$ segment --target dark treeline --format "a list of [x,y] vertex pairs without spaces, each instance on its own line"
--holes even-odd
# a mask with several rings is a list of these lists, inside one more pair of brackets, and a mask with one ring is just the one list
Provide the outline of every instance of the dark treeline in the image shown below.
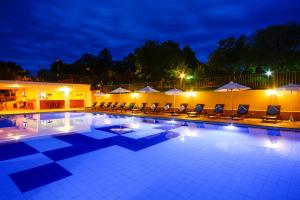
[[[219,41],[217,47],[209,56],[207,63],[203,63],[197,59],[195,53],[188,45],[181,48],[179,44],[172,41],[159,42],[147,40],[140,46],[127,56],[121,60],[113,60],[111,53],[108,49],[101,50],[98,55],[86,53],[77,60],[72,63],[66,63],[58,59],[51,64],[49,69],[40,70],[35,78],[41,81],[59,81],[69,79],[73,81],[84,82],[89,83],[95,86],[101,84],[110,84],[155,81],[177,79],[182,72],[190,76],[187,77],[196,79],[201,77],[231,75],[237,77],[243,74],[263,73],[267,70],[278,71],[300,71],[300,25],[296,23],[289,23],[291,24],[269,26],[263,29],[257,31],[251,35],[242,35],[238,37],[230,37]],[[16,77],[26,75],[29,73],[13,62],[0,62],[0,79],[16,79]]]

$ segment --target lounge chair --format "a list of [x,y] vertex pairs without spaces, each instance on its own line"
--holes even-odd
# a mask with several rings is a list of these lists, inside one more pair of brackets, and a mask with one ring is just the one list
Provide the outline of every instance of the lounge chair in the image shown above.
[[98,109],[101,110],[105,110],[110,108],[112,103],[113,102],[108,102],[107,104],[100,107],[99,105]]
[[213,112],[214,113],[208,114],[208,118],[213,117],[218,117],[223,115],[224,111],[225,104],[216,104]]
[[129,110],[130,112],[133,108],[134,110],[135,103],[131,102],[133,103],[131,103],[126,107],[128,108],[124,107],[125,108],[121,109],[121,113],[123,110],[125,112]]
[[111,105],[107,110],[111,110],[112,112],[116,107],[117,109],[118,102],[115,102],[112,104]]
[[164,107],[163,108],[162,112],[168,113],[172,112],[172,103],[166,103]]
[[197,104],[195,107],[194,111],[187,112],[188,116],[188,117],[195,116],[201,116],[199,115],[203,112],[205,104]]
[[95,102],[89,107],[85,107],[85,110],[94,110],[96,108],[97,104],[97,102]]
[[188,104],[186,103],[182,103],[178,109],[176,110],[171,111],[172,116],[177,115],[183,114],[186,113],[188,106]]
[[266,113],[266,115],[262,117],[263,122],[266,121],[274,121],[276,124],[277,120],[280,120],[281,119],[280,112],[281,106],[279,105],[268,105]]
[[126,104],[126,102],[121,103],[119,106],[118,106],[114,108],[112,108],[112,111],[116,110],[115,111],[121,110],[120,111],[125,108]]
[[145,110],[147,103],[143,103],[137,108],[135,108],[131,109],[132,113],[135,112],[145,112]]
[[105,104],[105,102],[101,102],[96,108],[95,106],[95,110],[102,110]]
[[232,115],[232,119],[243,119],[248,113],[249,109],[249,105],[244,104],[240,104],[238,107],[238,108],[235,114]]
[[149,113],[153,113],[157,112],[159,103],[153,103],[149,110]]

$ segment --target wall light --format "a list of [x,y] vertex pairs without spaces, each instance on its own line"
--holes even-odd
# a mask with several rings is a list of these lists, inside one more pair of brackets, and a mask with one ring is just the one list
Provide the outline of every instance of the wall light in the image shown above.
[[14,84],[7,86],[13,88],[18,88],[23,87],[21,85],[17,84]]
[[190,92],[186,92],[186,96],[189,97],[195,97],[196,96],[196,92],[192,91],[188,91]]
[[40,95],[40,99],[42,100],[46,99],[46,93],[45,92],[41,92]]
[[267,90],[266,91],[267,96],[280,96],[283,94],[277,90],[273,89],[269,89]]
[[71,89],[69,87],[65,86],[60,88],[59,87],[59,91],[62,91],[66,93],[70,92]]
[[138,99],[139,95],[138,93],[133,93],[132,92],[131,97],[136,99],[137,97]]

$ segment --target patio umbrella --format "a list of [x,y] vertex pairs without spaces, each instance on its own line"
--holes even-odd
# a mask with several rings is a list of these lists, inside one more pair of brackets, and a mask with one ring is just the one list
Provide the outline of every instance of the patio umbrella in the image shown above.
[[231,92],[231,101],[232,115],[233,113],[233,92],[236,91],[248,90],[252,88],[236,83],[235,83],[232,81],[228,83],[215,90],[217,92]]
[[121,94],[128,93],[132,92],[128,90],[121,87],[120,87],[116,89],[115,89],[110,92],[110,94],[119,94],[120,100],[121,98]]
[[[296,91],[300,91],[300,85],[296,84],[289,84],[281,86],[280,87],[276,89],[284,91],[289,91],[292,96],[292,92],[294,91],[298,92]],[[290,121],[294,121],[294,118],[292,112],[292,101],[290,105],[291,113],[289,119]]]
[[141,89],[137,90],[137,92],[146,93],[147,93],[147,104],[148,102],[149,93],[156,93],[160,91],[156,90],[149,86],[147,86]]
[[99,91],[95,93],[94,96],[105,96],[105,93]]
[[181,90],[176,88],[172,88],[174,89],[171,89],[165,92],[165,94],[169,95],[173,95],[173,99],[174,109],[176,107],[175,102],[175,96],[178,95],[182,95],[184,92]]
[[132,92],[128,90],[120,87],[116,89],[115,89],[110,92],[110,94],[118,94],[128,93]]

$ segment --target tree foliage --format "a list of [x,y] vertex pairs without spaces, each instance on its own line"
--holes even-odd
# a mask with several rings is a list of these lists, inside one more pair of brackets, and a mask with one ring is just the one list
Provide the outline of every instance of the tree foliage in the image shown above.
[[[202,77],[232,75],[238,77],[243,74],[259,73],[263,73],[268,69],[275,71],[300,71],[300,25],[295,23],[290,23],[285,25],[279,25],[269,26],[263,29],[258,30],[251,35],[241,35],[237,37],[229,37],[221,40],[217,43],[217,47],[209,56],[207,63],[203,63],[198,60],[194,51],[188,46],[181,47],[178,43],[171,41],[160,42],[147,40],[140,46],[121,60],[114,60],[109,49],[103,49],[96,55],[88,53],[83,54],[80,58],[72,63],[66,63],[59,59],[50,64],[49,70],[44,69],[39,71],[37,78],[41,81],[60,81],[68,79],[75,81],[89,83],[95,86],[103,84],[111,84],[141,82],[157,81],[173,79],[178,79],[181,73],[185,73],[196,79]],[[11,62],[0,62],[0,79],[15,79],[19,76],[28,74],[28,72],[23,70],[21,66]]]
[[228,74],[255,73],[261,73],[267,69],[271,69],[273,71],[287,71],[300,70],[300,25],[292,23],[291,24],[275,26],[269,26],[263,29],[256,31],[253,35],[247,36],[243,35],[237,38],[231,37],[219,41],[218,46],[210,55],[208,62],[209,69],[212,73],[216,73],[221,75]]

